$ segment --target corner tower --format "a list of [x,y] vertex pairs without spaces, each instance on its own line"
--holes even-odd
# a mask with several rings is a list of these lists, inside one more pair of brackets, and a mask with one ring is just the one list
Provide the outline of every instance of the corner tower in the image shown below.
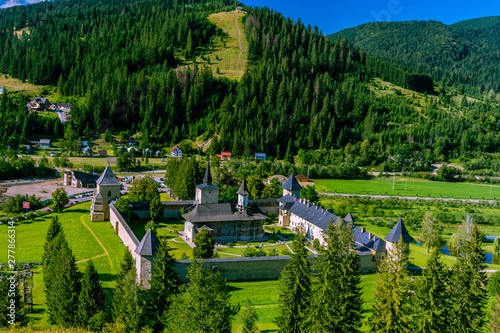
[[390,232],[385,238],[387,251],[390,251],[394,246],[394,244],[402,240],[408,247],[411,242],[413,242],[413,239],[409,234],[401,218],[400,218],[396,225],[394,227]]
[[283,196],[289,195],[294,196],[299,199],[300,197],[300,191],[302,188],[296,179],[293,173],[292,171],[292,173],[286,182],[282,185],[283,191]]
[[109,211],[109,201],[119,198],[121,195],[120,190],[121,186],[111,169],[109,163],[108,164],[101,176],[96,180],[97,188],[93,195],[91,209],[91,221],[102,221],[109,220],[110,216]]
[[196,185],[195,194],[195,199],[198,204],[211,204],[218,203],[219,195],[219,188],[212,184],[212,178],[210,170],[210,164],[211,163],[207,162],[207,166],[205,174],[203,180],[203,184]]

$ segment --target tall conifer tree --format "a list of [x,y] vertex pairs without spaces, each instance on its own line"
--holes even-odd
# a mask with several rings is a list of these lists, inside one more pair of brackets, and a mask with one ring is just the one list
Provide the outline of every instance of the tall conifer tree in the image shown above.
[[98,274],[92,261],[93,260],[89,260],[82,279],[80,296],[78,302],[78,323],[84,327],[86,327],[91,319],[98,313],[104,310],[104,296],[101,284],[99,280]]
[[352,232],[352,225],[340,219],[335,223],[333,221],[329,224],[326,236],[327,246],[320,254],[316,277],[313,287],[313,295],[308,320],[308,326],[313,332],[357,332],[361,325],[362,318],[361,311],[362,305],[359,269],[359,257],[354,248],[354,238]]
[[410,297],[411,291],[407,268],[408,264],[409,256],[407,244],[401,241],[394,244],[394,247],[387,252],[387,256],[380,266],[374,291],[374,295],[375,303],[372,308],[372,315],[368,322],[372,332],[383,333],[396,333],[411,332],[411,325],[410,316],[411,310]]
[[306,247],[306,239],[302,232],[298,232],[292,244],[292,249],[294,253],[281,273],[280,282],[279,311],[279,315],[276,320],[280,332],[288,332],[293,333],[304,332],[304,323],[308,314],[310,302],[311,294],[310,267]]

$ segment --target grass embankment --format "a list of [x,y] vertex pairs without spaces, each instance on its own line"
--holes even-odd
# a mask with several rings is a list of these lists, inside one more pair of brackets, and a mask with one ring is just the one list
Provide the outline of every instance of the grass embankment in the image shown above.
[[[212,43],[213,49],[205,55],[206,61],[198,57],[197,61],[207,64],[211,69],[215,76],[239,80],[243,75],[246,69],[247,63],[247,56],[248,44],[244,34],[244,25],[242,20],[246,13],[240,12],[233,11],[212,14],[207,18],[224,31],[224,36],[222,39],[218,36],[214,37]],[[210,63],[208,63],[208,56],[210,59]],[[219,67],[219,73],[216,72]]]
[[393,187],[393,178],[378,178],[370,180],[354,180],[332,179],[318,179],[314,181],[317,191],[321,193],[339,193],[365,195],[385,195],[394,196],[413,197],[417,196],[422,197],[468,199],[477,199],[494,200],[500,197],[500,186],[495,186],[465,183],[459,183],[437,182],[421,180],[401,178],[397,176]]

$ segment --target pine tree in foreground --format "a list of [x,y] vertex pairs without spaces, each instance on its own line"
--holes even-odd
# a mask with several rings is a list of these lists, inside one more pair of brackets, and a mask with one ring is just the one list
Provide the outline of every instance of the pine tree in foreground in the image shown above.
[[298,232],[292,244],[292,249],[294,253],[281,273],[280,282],[279,311],[279,316],[275,319],[280,332],[287,332],[294,333],[303,332],[304,323],[309,309],[311,294],[310,267],[306,247],[306,237],[300,232]]
[[47,231],[46,238],[43,248],[42,263],[46,261],[48,256],[50,256],[50,253],[48,253],[48,250],[50,242],[62,232],[62,227],[60,223],[57,215],[55,215],[51,220],[51,222]]
[[256,313],[255,309],[252,305],[251,301],[247,297],[245,302],[245,306],[243,308],[242,313],[240,316],[240,322],[242,326],[242,328],[241,333],[258,333],[259,331],[258,327],[257,326],[258,317]]
[[447,321],[450,304],[448,297],[447,282],[449,271],[442,261],[440,253],[436,248],[427,261],[426,268],[423,272],[423,275],[417,280],[415,290],[414,315],[415,331],[425,333],[437,333],[446,332],[448,325]]
[[210,333],[230,333],[232,329],[232,320],[239,310],[239,306],[232,305],[231,300],[231,296],[226,283],[219,272],[213,272],[203,268],[203,263],[193,260],[188,271],[188,275],[189,283],[181,287],[181,293],[175,296],[169,310],[164,317],[166,332],[173,333],[195,333],[199,332]]
[[169,309],[173,296],[178,293],[181,282],[177,273],[174,269],[175,264],[175,260],[169,252],[171,249],[166,241],[162,241],[156,255],[158,257],[154,260],[150,283],[151,288],[147,292],[147,307],[146,312],[153,324],[155,331],[159,331],[163,329],[163,325],[161,321],[164,314]]
[[78,297],[80,290],[79,274],[75,259],[70,248],[62,234],[59,234],[51,243],[55,246],[52,246],[52,251],[49,258],[47,258],[48,266],[44,268],[46,277],[45,281],[47,310],[49,315],[49,322],[63,327],[74,326],[77,320],[78,304]]
[[482,251],[482,247],[483,237],[480,233],[476,225],[474,225],[471,230],[469,239],[464,240],[462,247],[462,252],[459,256],[456,263],[453,267],[449,293],[451,299],[452,305],[449,315],[449,324],[450,332],[482,332],[485,319],[485,309],[487,301],[487,291],[485,287],[487,282],[487,277],[485,272],[486,264],[484,263],[485,257]]
[[354,247],[354,238],[352,232],[352,226],[341,219],[335,223],[331,221],[326,234],[327,248],[321,251],[313,285],[312,301],[307,319],[307,326],[311,332],[357,332],[361,326],[362,318],[361,310],[363,302],[361,296],[360,282],[361,277],[358,272],[360,266],[359,257]]
[[83,327],[87,327],[90,320],[98,313],[104,311],[104,296],[101,284],[99,280],[98,274],[92,261],[93,260],[89,260],[81,282],[81,290],[78,302],[78,323]]
[[128,249],[125,249],[125,253],[118,276],[112,302],[112,314],[114,322],[119,326],[124,326],[127,331],[131,332],[135,330],[139,327],[140,319],[140,310],[138,298],[138,289],[136,285],[136,272],[134,259]]
[[374,304],[371,310],[372,315],[368,322],[372,332],[387,333],[395,333],[412,332],[410,319],[411,309],[410,297],[411,291],[411,287],[407,270],[409,255],[406,242],[401,241],[394,244],[393,248],[387,251],[387,256],[380,266],[376,284],[374,290]]
[[212,258],[215,250],[215,243],[213,238],[209,231],[203,228],[196,236],[194,242],[195,246],[193,250],[193,258],[199,259]]

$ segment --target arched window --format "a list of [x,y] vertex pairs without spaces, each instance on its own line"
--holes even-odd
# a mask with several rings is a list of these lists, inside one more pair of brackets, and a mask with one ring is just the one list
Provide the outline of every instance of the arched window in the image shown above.
[[111,191],[108,191],[108,197],[111,197]]

